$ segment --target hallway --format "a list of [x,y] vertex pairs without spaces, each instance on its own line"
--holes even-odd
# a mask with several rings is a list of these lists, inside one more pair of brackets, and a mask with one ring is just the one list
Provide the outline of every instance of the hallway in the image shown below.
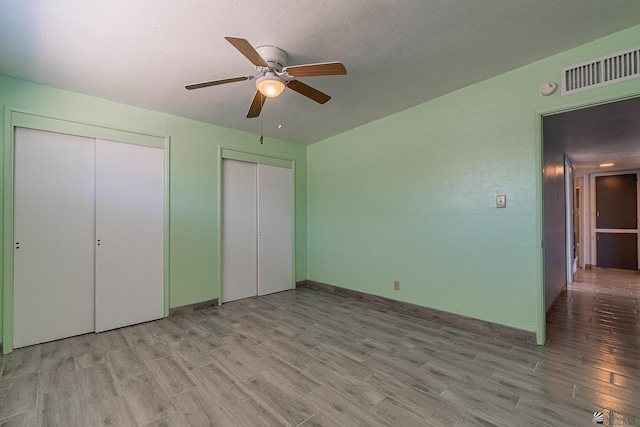
[[633,271],[598,269],[579,269],[574,282],[568,285],[567,294],[560,297],[547,318],[547,342],[546,351],[549,356],[558,352],[564,353],[564,357],[553,364],[559,376],[575,379],[573,397],[579,400],[594,402],[604,414],[604,425],[640,425],[640,320],[638,299],[640,295],[640,273]]

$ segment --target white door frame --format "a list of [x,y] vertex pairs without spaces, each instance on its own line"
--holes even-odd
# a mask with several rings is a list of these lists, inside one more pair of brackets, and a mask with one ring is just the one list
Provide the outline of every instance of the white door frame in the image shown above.
[[566,268],[566,279],[567,283],[572,282],[573,276],[573,266],[574,262],[573,255],[573,233],[574,229],[573,224],[573,202],[574,198],[573,169],[569,160],[566,156],[564,160],[565,212],[565,224]]
[[93,138],[105,139],[124,143],[155,147],[164,149],[164,297],[164,317],[169,315],[169,218],[170,140],[168,136],[145,131],[137,131],[97,122],[47,113],[37,112],[15,107],[7,106],[5,110],[4,179],[4,230],[2,290],[3,318],[2,350],[5,354],[13,351],[14,296],[13,291],[14,237],[13,221],[14,215],[14,136],[16,127],[21,127]]
[[[585,243],[584,236],[585,238],[584,228],[585,226],[584,217],[585,195],[584,176],[575,176],[575,180],[578,181],[578,185],[574,187],[574,193],[575,195],[577,189],[578,197],[578,208],[575,215],[578,225],[578,234],[580,244],[576,243],[577,247],[578,268],[584,268],[585,264]],[[574,195],[574,201],[576,200]]]
[[249,151],[243,151],[227,147],[223,145],[218,145],[218,231],[218,257],[217,262],[219,267],[218,272],[218,300],[221,304],[224,303],[224,296],[222,292],[223,286],[223,277],[222,268],[223,264],[222,241],[223,214],[222,198],[223,186],[222,165],[223,159],[235,160],[258,164],[262,164],[287,168],[291,168],[291,205],[292,211],[291,215],[292,239],[291,243],[292,253],[292,276],[293,278],[292,289],[295,289],[296,273],[296,222],[296,160],[293,158],[269,156]]

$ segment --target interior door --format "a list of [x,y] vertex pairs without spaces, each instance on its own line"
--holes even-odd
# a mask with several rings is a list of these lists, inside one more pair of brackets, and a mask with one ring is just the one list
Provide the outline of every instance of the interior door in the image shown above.
[[292,192],[291,169],[259,164],[258,169],[258,295],[264,295],[293,288],[292,247]]
[[638,270],[637,227],[637,177],[635,173],[619,175],[601,176],[595,178],[596,204],[596,211],[597,265],[600,267]]
[[227,159],[222,162],[222,177],[223,181],[222,206],[222,301],[227,302],[257,295],[257,204],[256,195],[257,189],[255,164]]
[[14,348],[21,347],[94,331],[94,170],[95,144],[93,139],[31,129],[17,128],[15,132],[14,235]]
[[160,318],[164,316],[164,216],[163,149],[101,140],[96,140],[96,235],[95,239],[96,257],[96,332],[107,330]]

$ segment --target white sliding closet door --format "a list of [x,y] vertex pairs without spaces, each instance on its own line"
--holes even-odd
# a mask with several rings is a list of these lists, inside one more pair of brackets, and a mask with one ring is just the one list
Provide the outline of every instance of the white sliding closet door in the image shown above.
[[222,163],[223,192],[222,199],[223,222],[222,227],[222,300],[226,302],[258,295],[264,295],[289,289],[293,287],[292,248],[292,214],[291,169],[225,159]]
[[163,149],[98,140],[96,146],[96,303],[95,328],[97,332],[160,318],[164,315],[164,302],[163,234],[164,230]]
[[94,139],[23,128],[15,128],[14,214],[14,348],[21,347],[94,331],[94,168],[95,148]]
[[259,164],[258,169],[258,262],[258,296],[291,289],[293,285],[292,250],[292,218],[291,169]]
[[257,234],[256,211],[257,207],[256,192],[256,164],[224,159],[222,163],[223,192],[222,197],[223,212],[222,239],[222,301],[227,302],[257,295]]

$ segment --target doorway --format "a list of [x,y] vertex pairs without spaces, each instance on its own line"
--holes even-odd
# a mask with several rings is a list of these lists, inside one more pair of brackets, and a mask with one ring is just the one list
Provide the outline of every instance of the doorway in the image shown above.
[[[617,268],[621,265],[637,270],[637,223],[612,224],[612,228],[598,228],[595,204],[595,182],[594,177],[599,174],[632,175],[640,168],[640,123],[637,119],[640,115],[640,97],[608,103],[550,115],[542,116],[543,136],[542,140],[543,158],[543,234],[545,309],[549,310],[556,298],[562,294],[570,280],[567,273],[572,257],[572,245],[578,249],[579,265],[596,267],[600,264]],[[569,161],[580,181],[579,199],[565,193],[575,186],[566,187],[565,158]],[[626,207],[604,201],[617,216],[622,215],[637,218],[637,207],[633,209],[634,201],[628,202],[629,212],[621,213]],[[577,224],[582,233],[580,238],[573,234],[573,223],[575,216],[570,213],[577,209],[577,200],[581,202]],[[602,254],[610,253],[609,259],[597,259],[597,241],[600,241]],[[635,192],[629,187],[628,192]]]

